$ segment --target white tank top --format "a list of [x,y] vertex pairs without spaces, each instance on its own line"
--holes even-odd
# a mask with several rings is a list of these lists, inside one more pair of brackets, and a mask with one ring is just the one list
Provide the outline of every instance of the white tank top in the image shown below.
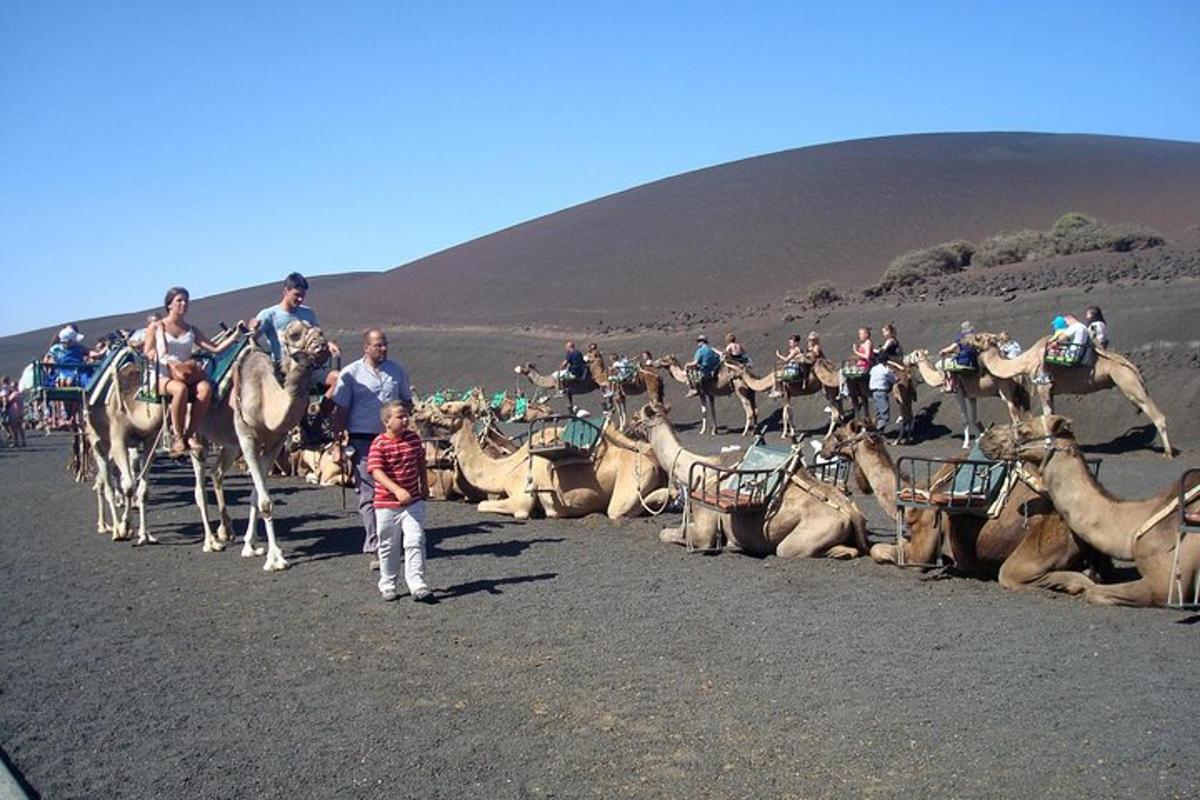
[[156,348],[161,362],[168,363],[187,361],[192,358],[195,345],[195,337],[192,327],[188,326],[186,333],[179,337],[175,337],[167,330],[165,326],[161,326],[159,330],[162,335],[156,338]]

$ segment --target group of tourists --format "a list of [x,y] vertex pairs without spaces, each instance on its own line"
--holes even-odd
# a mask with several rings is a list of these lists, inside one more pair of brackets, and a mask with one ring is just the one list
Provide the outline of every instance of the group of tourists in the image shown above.
[[[410,381],[402,365],[388,358],[388,341],[382,330],[373,327],[363,334],[361,357],[339,370],[320,368],[313,373],[315,388],[331,414],[335,438],[346,441],[345,454],[356,477],[355,490],[365,535],[363,548],[372,570],[379,570],[378,589],[386,602],[401,595],[401,581],[416,601],[433,602],[425,577],[425,502],[428,496],[424,446],[408,422],[413,403]],[[187,320],[191,294],[184,287],[171,287],[165,295],[162,312],[149,315],[145,329],[122,332],[122,339],[142,360],[167,408],[172,442],[169,455],[204,457],[203,423],[217,397],[211,376],[202,362],[204,355],[221,356],[242,343],[241,331],[262,344],[278,366],[286,357],[284,335],[293,322],[318,327],[317,314],[304,303],[310,285],[298,272],[286,277],[280,302],[261,310],[254,318],[211,339]],[[44,360],[62,385],[86,386],[85,367],[103,358],[103,351],[87,353],[77,328],[69,325],[60,333]],[[20,409],[20,396],[2,389],[5,410]],[[330,355],[341,356],[337,343],[329,343]]]

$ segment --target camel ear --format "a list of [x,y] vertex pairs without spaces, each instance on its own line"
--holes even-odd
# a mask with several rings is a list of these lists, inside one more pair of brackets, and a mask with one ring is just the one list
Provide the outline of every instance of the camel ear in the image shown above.
[[1051,416],[1047,422],[1047,433],[1056,436],[1073,436],[1073,425],[1070,419],[1059,416]]

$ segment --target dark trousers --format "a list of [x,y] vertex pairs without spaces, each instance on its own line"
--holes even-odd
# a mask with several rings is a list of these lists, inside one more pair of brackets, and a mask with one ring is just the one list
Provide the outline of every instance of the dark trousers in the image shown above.
[[369,448],[375,436],[364,436],[352,435],[349,440],[354,452],[350,459],[355,476],[355,491],[358,502],[358,507],[365,533],[363,553],[377,553],[379,543],[377,531],[374,505],[375,483],[367,468]]

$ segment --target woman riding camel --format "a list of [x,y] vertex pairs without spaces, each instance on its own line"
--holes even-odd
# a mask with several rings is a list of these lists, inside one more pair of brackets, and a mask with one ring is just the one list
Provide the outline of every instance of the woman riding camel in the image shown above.
[[876,352],[879,359],[883,361],[894,361],[898,362],[902,360],[904,355],[903,349],[898,340],[897,332],[894,323],[887,323],[881,329],[881,335],[884,337],[883,342]]
[[[164,302],[165,318],[148,326],[144,349],[147,358],[160,364],[160,369],[165,367],[165,374],[160,373],[158,391],[170,397],[170,417],[176,437],[170,451],[171,457],[182,457],[188,448],[197,453],[203,452],[203,444],[195,433],[204,417],[212,400],[212,388],[201,365],[194,359],[194,350],[199,349],[216,355],[240,341],[238,337],[230,336],[219,346],[215,345],[185,319],[189,303],[189,292],[181,287],[173,287],[167,291]],[[191,400],[191,415],[187,414],[188,401]]]
[[[783,382],[797,380],[805,366],[809,363],[810,353],[801,347],[799,334],[794,334],[788,338],[788,349],[786,353],[780,353],[777,349],[774,354],[780,363],[775,372],[775,384],[769,395],[773,397],[783,397]],[[810,345],[815,334],[810,334]],[[819,349],[819,340],[817,340],[817,348]]]

